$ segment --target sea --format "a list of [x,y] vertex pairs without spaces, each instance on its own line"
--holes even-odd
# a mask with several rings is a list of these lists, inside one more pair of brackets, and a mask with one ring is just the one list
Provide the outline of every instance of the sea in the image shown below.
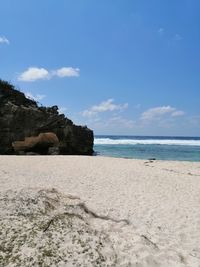
[[161,136],[128,136],[96,135],[94,139],[94,146],[95,154],[97,155],[113,157],[122,158],[147,159],[168,160],[187,161],[200,162],[200,137],[191,137]]

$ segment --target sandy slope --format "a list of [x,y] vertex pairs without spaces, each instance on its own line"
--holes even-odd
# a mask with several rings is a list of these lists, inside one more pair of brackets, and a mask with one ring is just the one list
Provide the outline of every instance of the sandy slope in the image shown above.
[[24,188],[55,188],[62,194],[72,194],[80,197],[90,209],[103,216],[105,215],[117,220],[126,219],[130,221],[129,225],[115,223],[111,226],[99,224],[109,235],[118,258],[116,266],[200,266],[200,163],[159,161],[151,162],[140,160],[133,160],[98,157],[60,156],[30,157],[0,156],[0,190],[4,192],[9,189],[16,190]]

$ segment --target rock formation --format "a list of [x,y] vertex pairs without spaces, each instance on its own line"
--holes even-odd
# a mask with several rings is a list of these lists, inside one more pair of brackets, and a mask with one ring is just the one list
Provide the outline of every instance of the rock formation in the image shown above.
[[[0,80],[0,154],[22,154],[27,152],[35,152],[39,154],[62,154],[67,154],[92,155],[93,151],[93,132],[85,126],[77,126],[70,120],[63,115],[58,113],[58,106],[48,107],[38,106],[36,101],[26,98],[24,94],[14,88],[14,86],[5,81]],[[56,148],[46,149],[52,146],[51,145],[47,146],[48,141],[44,147],[40,141],[40,145],[34,145],[28,149],[21,146],[21,149],[16,149],[16,142],[21,141],[25,142],[32,140],[26,137],[33,138],[38,136],[42,133],[50,133],[55,134],[59,141]]]

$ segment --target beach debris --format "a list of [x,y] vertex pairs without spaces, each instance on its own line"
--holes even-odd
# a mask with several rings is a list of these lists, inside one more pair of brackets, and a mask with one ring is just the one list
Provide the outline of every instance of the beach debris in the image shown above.
[[154,248],[159,250],[159,249],[156,243],[150,240],[152,239],[149,238],[145,235],[141,235],[142,238],[144,238],[144,240],[154,247]]
[[[148,159],[149,160],[144,162],[145,165],[147,166],[150,166],[150,165],[148,165],[148,163],[154,163],[155,162],[156,158],[150,158]],[[152,167],[152,166],[151,167]]]

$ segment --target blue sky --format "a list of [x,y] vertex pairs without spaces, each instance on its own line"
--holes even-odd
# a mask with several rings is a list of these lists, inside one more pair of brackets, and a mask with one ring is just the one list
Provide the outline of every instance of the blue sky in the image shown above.
[[61,112],[78,124],[88,125],[97,134],[157,135],[179,135],[200,136],[200,15],[200,1],[196,0],[64,0],[22,0],[18,1],[8,0],[1,0],[0,33],[0,77],[13,83],[30,97],[35,98],[44,105],[58,105]]

